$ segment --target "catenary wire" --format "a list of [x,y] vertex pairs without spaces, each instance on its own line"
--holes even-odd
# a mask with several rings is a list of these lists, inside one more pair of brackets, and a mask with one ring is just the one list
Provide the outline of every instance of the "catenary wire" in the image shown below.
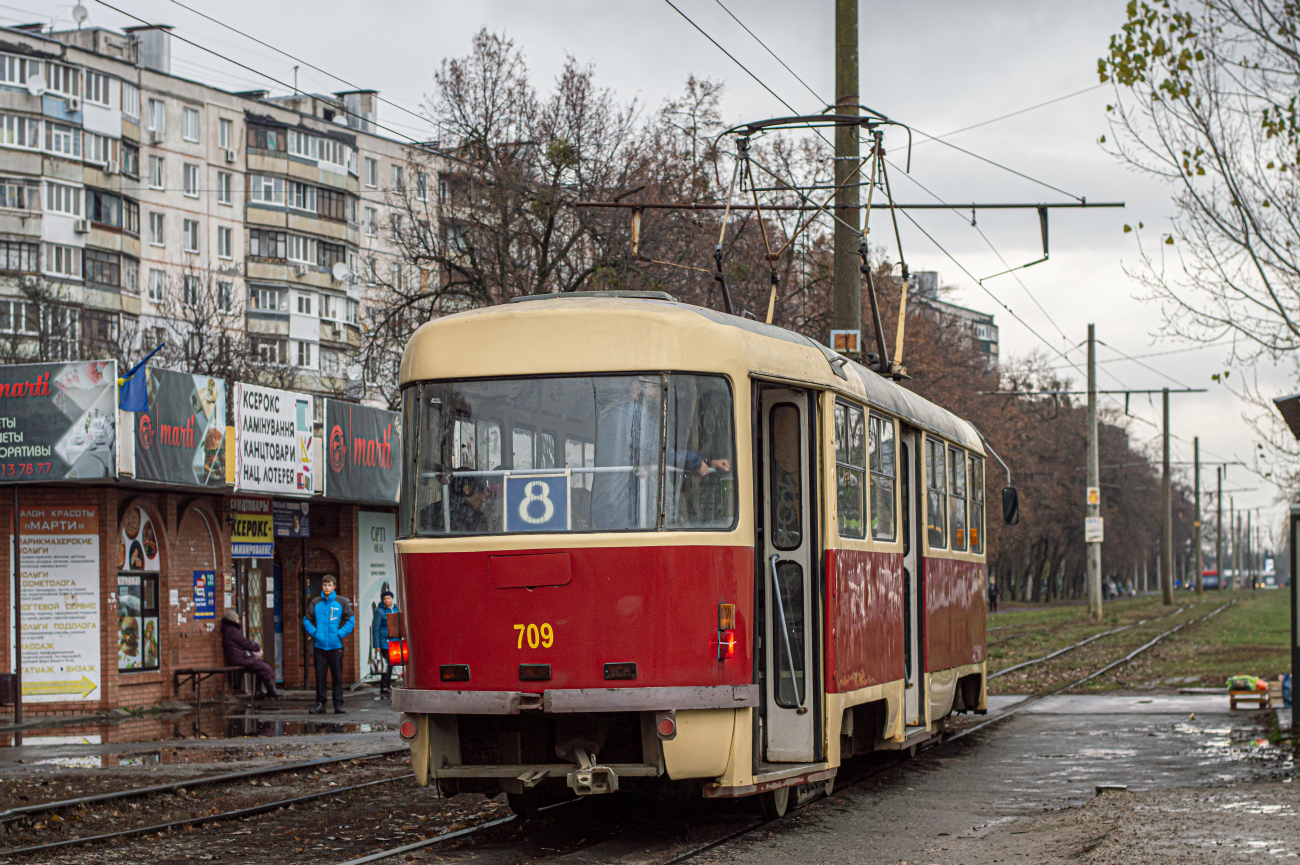
[[816,99],[824,104],[828,104],[824,98],[818,93],[771,49],[720,0],[715,0],[718,6],[740,26],[762,47]]
[[954,130],[918,143],[918,145],[946,138],[1042,108],[1095,90],[1108,85],[1103,83],[1094,85],[1015,111],[987,120]]

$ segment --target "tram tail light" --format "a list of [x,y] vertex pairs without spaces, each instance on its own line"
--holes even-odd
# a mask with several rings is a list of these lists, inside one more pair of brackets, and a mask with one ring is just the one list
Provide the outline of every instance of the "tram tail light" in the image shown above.
[[735,657],[736,643],[735,629],[736,625],[735,604],[721,603],[718,606],[718,660],[725,660]]
[[735,605],[727,603],[719,603],[719,621],[718,628],[723,631],[735,629]]
[[407,644],[405,639],[389,640],[388,647],[388,660],[391,665],[406,665],[408,658],[408,653]]

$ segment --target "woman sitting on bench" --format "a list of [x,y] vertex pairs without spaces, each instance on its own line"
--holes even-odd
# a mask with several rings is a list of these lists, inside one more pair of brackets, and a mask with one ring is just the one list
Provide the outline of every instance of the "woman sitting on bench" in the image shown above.
[[277,698],[281,695],[275,691],[274,684],[275,671],[261,658],[263,654],[259,644],[248,639],[241,631],[238,614],[232,610],[226,610],[221,625],[222,640],[225,660],[227,666],[239,666],[257,676],[254,699],[261,699],[264,685],[266,697]]

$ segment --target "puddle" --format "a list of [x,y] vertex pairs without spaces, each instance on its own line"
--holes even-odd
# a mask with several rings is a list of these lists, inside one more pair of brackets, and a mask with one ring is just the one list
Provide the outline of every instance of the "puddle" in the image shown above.
[[281,721],[262,718],[247,718],[227,716],[224,720],[224,733],[227,738],[262,737],[274,737],[329,734],[334,735],[352,733],[389,732],[397,728],[393,725],[352,721]]

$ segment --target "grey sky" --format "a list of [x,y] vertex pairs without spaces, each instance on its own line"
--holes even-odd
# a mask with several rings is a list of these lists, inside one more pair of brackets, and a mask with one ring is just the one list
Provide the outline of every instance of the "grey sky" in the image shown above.
[[[386,0],[362,4],[323,0],[308,3],[184,0],[201,10],[414,110],[431,89],[433,72],[444,57],[465,54],[472,34],[485,25],[522,45],[537,84],[546,87],[569,55],[594,63],[601,84],[650,108],[679,91],[688,74],[726,80],[725,115],[738,120],[784,113],[783,107],[661,0],[490,0],[426,3]],[[1167,189],[1120,166],[1099,147],[1110,89],[1103,88],[952,137],[951,142],[1093,201],[1125,200],[1126,210],[1057,211],[1051,217],[1052,261],[987,283],[988,290],[1050,344],[1050,349],[915,230],[906,230],[903,243],[912,269],[935,269],[958,290],[956,301],[996,314],[1006,356],[1063,349],[1084,340],[1087,322],[1096,322],[1099,338],[1129,355],[1188,347],[1156,336],[1161,316],[1122,269],[1137,262],[1137,242],[1121,226],[1145,222],[1144,241],[1156,245],[1171,208]],[[883,3],[861,3],[862,102],[929,133],[943,134],[1096,85],[1096,61],[1123,20],[1124,0]],[[1210,393],[1174,399],[1175,460],[1191,459],[1191,436],[1201,435],[1203,459],[1248,459],[1255,445],[1238,400],[1208,377],[1223,368],[1222,347],[1146,359],[1158,373],[1131,362],[1105,364],[1100,383],[1108,387],[1208,386]],[[722,0],[824,99],[833,93],[833,1]],[[932,142],[913,149],[912,176],[948,201],[1060,201],[1062,196]],[[111,0],[113,4],[153,22],[175,24],[176,32],[287,82],[294,62],[203,20],[168,0]],[[712,0],[673,0],[780,95],[803,112],[823,107]],[[916,218],[971,273],[980,278],[1006,268],[964,216],[931,211]],[[979,226],[1006,261],[1014,265],[1040,256],[1037,217],[1032,212],[980,213]],[[182,44],[174,46],[175,73],[235,89],[267,85],[255,76]],[[70,20],[71,4],[13,0],[0,7],[0,21]],[[1271,505],[1274,488],[1234,467],[1227,487],[1260,487],[1236,497],[1247,506]],[[1160,406],[1134,397],[1132,432],[1142,442],[1152,442]],[[382,105],[381,122],[420,138],[431,135],[413,117]],[[90,24],[119,27],[133,22],[89,0]],[[303,68],[298,83],[305,90],[332,91],[344,86]],[[1258,376],[1277,393],[1296,391],[1291,375],[1263,368]],[[899,175],[893,187],[900,200],[928,200],[923,191]],[[892,133],[886,143],[901,166],[904,138]],[[1203,486],[1213,486],[1213,469],[1203,473]],[[1085,354],[1076,348],[1069,356],[1081,365]],[[886,241],[882,224],[872,240]]]

